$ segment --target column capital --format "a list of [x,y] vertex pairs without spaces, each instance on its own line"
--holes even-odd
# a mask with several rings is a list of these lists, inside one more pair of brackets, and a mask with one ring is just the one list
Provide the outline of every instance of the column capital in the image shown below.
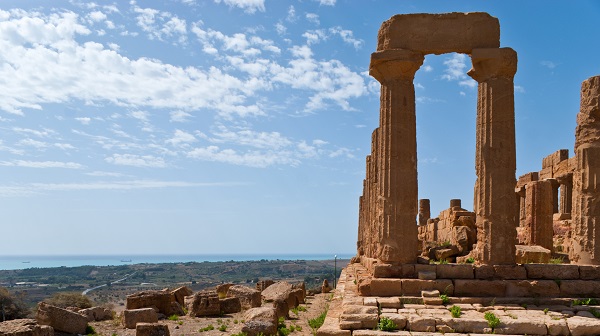
[[480,49],[473,49],[471,54],[472,64],[472,69],[469,70],[467,74],[478,82],[484,82],[489,79],[494,78],[504,78],[513,79],[517,69],[517,53],[511,48],[484,48]]
[[401,49],[392,49],[388,50],[378,51],[371,54],[371,59],[369,71],[369,74],[379,81],[381,83],[398,79],[413,80],[416,72],[424,62],[424,55],[420,53],[409,50]]

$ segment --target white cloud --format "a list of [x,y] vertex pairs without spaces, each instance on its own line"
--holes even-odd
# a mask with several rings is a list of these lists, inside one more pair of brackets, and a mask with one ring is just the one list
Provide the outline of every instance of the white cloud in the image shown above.
[[49,146],[48,145],[46,142],[42,142],[31,139],[27,138],[29,139],[23,139],[18,142],[18,145],[23,146],[33,147],[39,149],[43,149]]
[[558,65],[558,64],[552,61],[544,60],[540,62],[540,66],[541,65],[550,69],[553,69],[557,67]]
[[293,5],[290,5],[288,9],[286,20],[286,21],[291,22],[295,22],[297,19],[295,8]]
[[137,14],[136,18],[137,24],[143,31],[147,32],[150,39],[157,39],[163,41],[167,38],[176,37],[178,43],[184,44],[187,39],[187,25],[186,21],[169,12],[162,12],[158,10],[150,8],[142,8],[138,6],[134,6],[133,9]]
[[250,146],[256,148],[278,150],[291,145],[292,141],[282,135],[278,132],[258,132],[250,130],[242,130],[235,132],[230,130],[223,126],[219,126],[217,131],[213,132],[215,137],[210,139],[212,142],[221,143],[232,143],[245,146]]
[[522,86],[516,85],[514,87],[514,91],[520,93],[524,93],[526,92],[524,88]]
[[178,110],[180,111],[174,111],[170,112],[170,121],[173,122],[179,122],[184,123],[182,122],[187,122],[190,117],[192,116],[191,114],[184,111]]
[[466,70],[467,66],[466,61],[469,58],[464,54],[454,53],[442,63],[448,67],[444,71],[445,75],[442,75],[442,79],[445,79],[449,81],[458,81],[459,85],[474,88],[477,86],[477,82],[471,78],[466,75]]
[[277,30],[278,35],[285,35],[287,31],[287,28],[281,23],[279,22],[275,24],[276,32]]
[[420,68],[422,69],[426,72],[430,72],[433,71],[433,67],[429,65],[425,65]]
[[[339,35],[345,43],[352,44],[355,49],[359,49],[363,47],[364,41],[359,39],[355,39],[352,31],[351,30],[343,29],[340,27],[334,27],[329,29],[329,30],[332,34]],[[335,3],[335,1],[332,2]]]
[[330,6],[334,6],[336,4],[336,0],[318,0],[320,3],[320,5]]
[[173,146],[186,146],[191,143],[196,142],[197,140],[194,135],[181,130],[177,129],[174,133],[173,137],[167,140],[166,143],[170,144]]
[[46,138],[50,137],[55,136],[59,133],[51,129],[44,128],[41,130],[37,130],[26,128],[17,127],[13,127],[12,130],[13,131],[17,133],[34,135],[35,136],[42,138]]
[[94,11],[90,13],[89,12],[88,17],[89,19],[95,22],[100,22],[106,20],[107,18],[106,14],[100,11]]
[[91,118],[87,117],[78,117],[74,119],[78,121],[82,124],[85,125],[89,125],[91,121]]
[[81,169],[85,167],[80,164],[72,162],[45,161],[36,161],[16,160],[11,161],[0,161],[0,166],[18,167],[35,168],[56,168],[77,169]]
[[162,168],[167,166],[163,158],[157,157],[150,155],[119,154],[113,154],[112,156],[105,158],[106,162],[117,165],[130,166],[139,167]]
[[317,25],[319,25],[320,24],[319,15],[318,15],[314,13],[307,13],[305,16],[308,21]]
[[252,14],[258,11],[264,12],[265,10],[264,0],[214,0],[214,2],[218,4],[222,2],[230,7],[235,7],[239,8],[243,10],[247,13]]
[[199,160],[219,162],[231,164],[262,168],[277,164],[296,166],[301,162],[297,159],[292,157],[291,153],[285,151],[281,152],[269,151],[265,152],[257,151],[249,151],[242,153],[232,149],[221,149],[217,146],[199,147],[194,149],[187,154],[188,157]]

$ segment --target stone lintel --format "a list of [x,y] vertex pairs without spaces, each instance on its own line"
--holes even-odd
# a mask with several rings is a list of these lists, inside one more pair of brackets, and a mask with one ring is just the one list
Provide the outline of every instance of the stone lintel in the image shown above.
[[568,159],[569,153],[568,149],[561,149],[549,155],[542,159],[542,168],[552,167],[553,166],[558,164],[563,161]]
[[492,78],[507,78],[512,80],[517,70],[517,53],[511,48],[486,48],[484,49],[474,49],[471,54],[472,64],[472,68],[467,74],[480,83]]
[[403,49],[393,49],[391,50],[378,51],[371,54],[371,59],[369,71],[369,74],[382,83],[399,79],[403,79],[412,81],[416,72],[424,62],[424,55],[420,53]]
[[454,52],[469,54],[474,48],[496,48],[500,46],[500,31],[499,20],[486,13],[480,12],[464,13],[452,12],[454,13],[430,14],[420,13],[395,15],[383,23],[378,33],[378,41],[377,50],[404,49],[419,51],[425,54],[440,54]]
[[522,175],[518,178],[517,187],[521,187],[526,185],[528,183],[534,181],[538,181],[539,177],[539,176],[538,172],[530,172],[523,175]]

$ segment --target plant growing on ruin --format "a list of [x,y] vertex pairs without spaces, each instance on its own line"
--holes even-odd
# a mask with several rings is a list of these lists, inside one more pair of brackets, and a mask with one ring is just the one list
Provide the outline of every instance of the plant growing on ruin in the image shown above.
[[600,318],[600,311],[595,310],[597,309],[591,308],[589,311],[594,317],[599,318]]
[[596,305],[598,304],[598,300],[594,298],[589,298],[585,299],[577,299],[573,300],[572,304],[573,306],[580,305]]
[[174,314],[170,316],[169,315],[168,320],[174,321],[178,321],[179,320],[179,316],[175,314]]
[[549,261],[550,264],[560,264],[564,263],[564,261],[562,257],[557,257],[559,258],[551,258]]
[[398,328],[396,324],[389,318],[385,317],[381,317],[377,327],[379,330],[386,331],[392,331],[397,329]]
[[452,317],[457,318],[459,318],[460,317],[462,313],[461,311],[461,307],[454,305],[453,306],[449,308],[450,314],[451,312]]
[[488,326],[493,330],[497,327],[499,326],[500,322],[499,318],[493,313],[488,311],[488,312],[485,313],[484,317],[487,322],[488,322]]
[[444,305],[450,303],[450,300],[447,294],[440,294],[440,296],[439,296],[442,301],[442,302]]
[[311,319],[308,320],[308,325],[311,327],[313,335],[316,335],[317,330],[322,326],[325,320],[327,313],[328,307],[326,307],[326,310],[321,313],[318,317]]
[[476,260],[472,257],[470,257],[466,259],[466,263],[473,264],[475,261]]
[[219,331],[224,332],[227,330],[227,326],[224,324],[222,324],[218,329]]
[[546,316],[549,310],[549,308],[545,308],[543,311],[545,315],[546,313]]

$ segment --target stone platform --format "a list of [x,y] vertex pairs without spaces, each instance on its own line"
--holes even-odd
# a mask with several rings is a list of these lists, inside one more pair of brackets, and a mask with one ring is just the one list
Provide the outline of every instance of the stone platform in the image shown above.
[[[368,271],[360,264],[351,264],[342,271],[334,297],[324,324],[318,331],[317,335],[326,336],[441,335],[482,335],[491,333],[509,335],[600,335],[600,318],[596,318],[600,311],[600,306],[572,306],[574,297],[544,297],[540,295],[527,297],[501,296],[477,296],[457,295],[453,283],[462,279],[421,280],[416,284],[434,283],[439,284],[438,288],[423,288],[419,294],[413,293],[398,294],[392,283],[399,282],[400,293],[407,283],[414,283],[420,279],[408,279],[372,278],[371,281],[385,280],[377,291],[385,295],[360,296],[359,291],[359,284],[367,280]],[[383,316],[392,319],[399,329],[391,332],[376,330],[378,322]],[[491,312],[501,321],[493,330],[484,316],[486,312]],[[479,280],[483,282],[470,285],[481,292],[485,287],[485,282],[517,281],[515,280]],[[453,318],[448,308],[455,305],[460,307],[462,313],[459,318]],[[445,293],[448,303],[444,304],[440,295]],[[555,280],[548,280],[556,285],[561,286]],[[448,265],[430,265],[435,267]],[[533,282],[538,280],[520,280]]]

